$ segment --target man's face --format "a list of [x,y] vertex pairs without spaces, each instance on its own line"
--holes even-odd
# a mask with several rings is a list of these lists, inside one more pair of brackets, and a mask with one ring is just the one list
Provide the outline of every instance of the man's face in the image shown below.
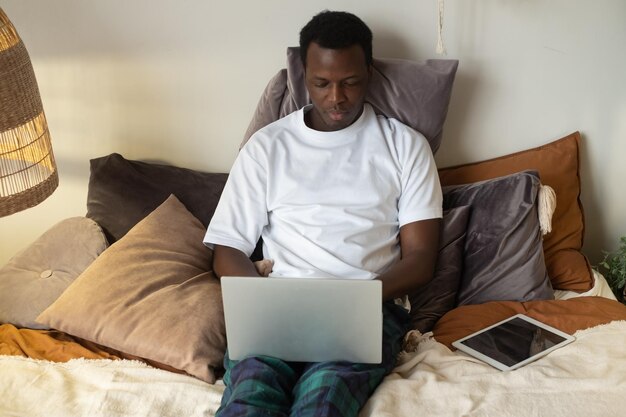
[[313,129],[323,131],[333,131],[342,129],[353,123],[361,114],[368,86],[370,74],[370,68],[366,63],[364,51],[360,45],[355,45],[342,49],[329,49],[320,47],[317,43],[313,42],[308,46],[305,73],[306,86],[313,104],[313,109],[307,113],[306,124]]

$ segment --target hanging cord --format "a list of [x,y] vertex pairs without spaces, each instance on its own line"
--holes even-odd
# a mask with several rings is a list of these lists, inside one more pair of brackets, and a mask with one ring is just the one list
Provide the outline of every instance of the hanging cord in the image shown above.
[[444,0],[437,0],[438,6],[438,38],[437,42],[436,53],[440,55],[446,55],[446,50],[443,41],[442,33],[443,29],[444,4]]

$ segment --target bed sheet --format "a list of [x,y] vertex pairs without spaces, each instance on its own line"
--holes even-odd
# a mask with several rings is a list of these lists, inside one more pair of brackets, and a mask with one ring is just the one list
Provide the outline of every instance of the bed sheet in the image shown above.
[[[479,416],[496,415],[508,417],[541,415],[596,416],[621,415],[615,411],[626,409],[626,354],[626,306],[599,295],[606,292],[605,280],[599,275],[593,290],[585,294],[567,294],[558,300],[523,303],[505,302],[476,306],[461,306],[443,317],[433,333],[412,332],[398,365],[377,389],[362,411],[360,417],[413,415],[417,412],[434,417],[458,415]],[[212,385],[177,371],[173,372],[92,343],[55,331],[19,329],[9,324],[0,325],[0,416],[139,416],[160,415],[213,416],[218,406],[224,387],[221,381]],[[519,370],[503,373],[448,347],[458,331],[469,332],[485,318],[497,321],[498,317],[518,310],[553,320],[568,323],[565,331],[576,334],[575,342]]]

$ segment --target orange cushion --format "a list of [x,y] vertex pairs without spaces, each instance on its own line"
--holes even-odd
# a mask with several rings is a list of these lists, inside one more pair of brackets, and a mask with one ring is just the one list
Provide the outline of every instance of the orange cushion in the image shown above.
[[539,147],[480,162],[439,169],[439,176],[443,186],[477,182],[529,169],[538,171],[543,184],[551,186],[555,190],[557,198],[556,208],[552,221],[552,232],[544,236],[543,246],[547,270],[553,287],[557,289],[583,292],[589,290],[593,285],[593,276],[589,262],[581,251],[583,243],[584,227],[583,209],[580,199],[579,152],[581,138],[578,131],[563,138]]
[[626,320],[626,306],[614,300],[601,297],[579,297],[566,300],[544,300],[524,302],[506,301],[496,301],[478,305],[460,306],[449,312],[438,321],[433,330],[434,339],[452,349],[452,342],[507,318],[519,313],[525,314],[533,318],[570,334],[574,334],[576,331],[608,323],[614,320]]

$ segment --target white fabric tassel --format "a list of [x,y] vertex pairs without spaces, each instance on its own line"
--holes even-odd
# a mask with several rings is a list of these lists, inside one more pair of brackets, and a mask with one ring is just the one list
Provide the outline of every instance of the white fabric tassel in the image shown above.
[[540,228],[544,236],[552,231],[551,221],[552,223],[552,217],[556,208],[556,192],[549,186],[541,184],[538,195],[538,211]]
[[446,53],[445,47],[443,41],[442,33],[443,29],[444,2],[444,0],[437,0],[438,4],[438,38],[436,50],[436,53],[440,55],[445,55]]

